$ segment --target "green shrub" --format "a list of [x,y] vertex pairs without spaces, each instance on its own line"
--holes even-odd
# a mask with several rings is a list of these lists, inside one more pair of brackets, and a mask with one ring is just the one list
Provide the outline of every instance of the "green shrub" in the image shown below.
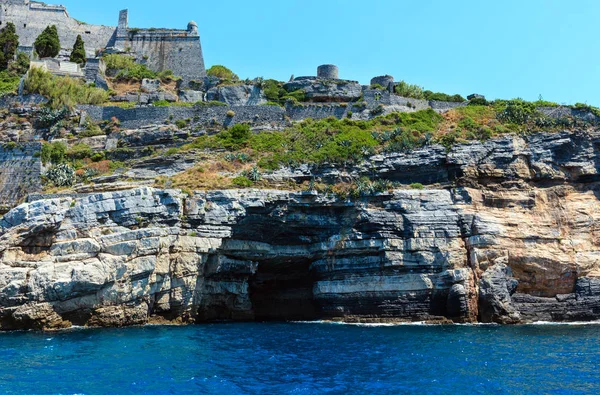
[[179,153],[180,149],[176,147],[171,147],[173,148],[169,148],[165,153],[166,156],[171,156],[176,154]]
[[91,156],[91,160],[94,162],[98,162],[102,161],[106,159],[106,156],[104,152],[97,152],[99,153],[95,153]]
[[379,105],[371,110],[370,113],[373,116],[379,115],[383,113],[384,111],[384,106],[380,104],[381,105]]
[[441,101],[448,102],[465,102],[466,100],[465,98],[458,94],[452,95],[444,94],[446,93],[433,92],[429,90],[427,90],[423,92],[425,100]]
[[164,70],[162,71],[157,73],[157,78],[164,82],[176,81],[181,79],[181,77],[175,76],[172,70]]
[[87,58],[85,50],[84,42],[81,35],[77,35],[77,37],[72,50],[70,57],[70,61],[77,63],[83,67],[86,63],[86,58]]
[[55,142],[53,143],[45,143],[42,145],[41,156],[41,160],[44,165],[48,163],[58,164],[64,162],[66,155],[67,147],[64,143],[60,142]]
[[34,43],[34,47],[36,52],[40,58],[44,58],[48,57],[53,58],[59,54],[61,47],[57,29],[55,25],[51,25],[46,28],[36,39]]
[[232,181],[232,185],[240,187],[245,188],[253,186],[254,184],[251,180],[244,176],[237,176],[239,177],[235,177]]
[[125,163],[121,161],[111,161],[109,165],[109,169],[112,171],[119,170],[117,169],[122,169],[126,167]]
[[89,158],[91,157],[93,153],[91,148],[87,144],[79,143],[70,148],[67,152],[67,156],[72,160],[78,160],[82,159]]
[[489,103],[485,98],[477,97],[470,100],[469,101],[468,105],[471,106],[488,106],[489,104]]
[[25,81],[24,88],[27,93],[38,93],[48,98],[50,106],[55,109],[66,107],[72,108],[78,104],[92,104],[97,105],[106,102],[108,98],[108,93],[102,89],[91,87],[80,80],[67,77],[54,76],[40,68],[33,68],[29,72]]
[[206,75],[216,77],[223,80],[228,80],[235,81],[239,80],[239,77],[229,69],[227,67],[220,65],[214,65],[206,71]]
[[226,116],[230,118],[234,117],[235,116],[235,112],[231,110],[229,110],[228,112],[227,110]]
[[278,81],[271,79],[267,79],[269,80],[265,80],[261,83],[261,87],[268,101],[278,103],[282,97],[288,93],[282,88],[282,84]]
[[82,137],[91,137],[98,136],[106,134],[105,133],[101,128],[88,117],[87,116],[85,123],[85,130],[80,133],[79,136]]
[[11,141],[3,144],[3,148],[6,150],[10,150],[11,151],[17,148],[18,146],[17,142]]
[[417,148],[423,147],[429,143],[431,139],[431,133],[424,134],[402,128],[398,128],[392,131],[387,131],[379,133],[375,132],[373,133],[374,137],[384,145],[387,152],[409,152]]
[[560,106],[558,103],[544,100],[540,97],[541,98],[534,102],[534,105],[537,107],[558,107]]
[[16,93],[21,79],[18,75],[15,75],[7,71],[0,71],[0,94],[11,93]]
[[302,102],[306,100],[306,94],[304,90],[303,89],[299,89],[291,92],[285,92],[287,93],[283,96],[281,98],[282,101],[291,100],[295,101]]
[[436,142],[442,145],[448,150],[449,150],[456,144],[462,140],[462,137],[460,131],[456,130],[454,130],[437,137]]
[[498,119],[507,123],[512,123],[520,125],[525,124],[539,114],[536,107],[533,103],[525,101],[521,99],[515,99],[507,101],[497,101],[496,105],[498,108]]
[[227,104],[223,102],[217,101],[212,101],[204,102],[200,101],[193,104],[196,106],[227,106]]
[[236,124],[229,129],[220,133],[216,135],[216,138],[221,141],[222,146],[227,149],[234,150],[238,149],[246,145],[250,138],[252,134],[250,130],[250,126],[247,124]]
[[189,124],[184,120],[177,120],[175,123],[176,126],[180,129],[186,128],[185,127]]
[[115,54],[110,54],[103,57],[106,64],[107,74],[112,76],[119,81],[140,81],[145,78],[152,79],[157,79],[157,73],[149,69],[146,65],[140,64],[135,62],[135,59],[130,56]]
[[137,103],[133,102],[107,102],[106,104],[105,102],[105,106],[113,106],[118,107],[124,109],[132,109],[136,107],[137,107]]
[[171,106],[172,103],[166,100],[159,100],[154,102],[151,104],[155,107],[166,107]]
[[30,56],[23,52],[17,52],[17,56],[15,61],[9,62],[8,70],[12,75],[17,76],[21,76],[25,74],[29,70],[30,64]]
[[590,112],[596,116],[600,116],[600,109],[597,108],[583,103],[577,103],[571,107],[573,108],[581,111]]
[[131,56],[115,54],[109,54],[102,56],[105,63],[107,71],[116,71],[128,68],[135,64],[134,60]]
[[423,184],[419,183],[412,183],[411,185],[410,183],[410,188],[420,190],[424,189],[424,188]]
[[418,99],[425,99],[423,88],[417,85],[412,84],[402,81],[395,86],[395,91],[397,95],[404,97]]

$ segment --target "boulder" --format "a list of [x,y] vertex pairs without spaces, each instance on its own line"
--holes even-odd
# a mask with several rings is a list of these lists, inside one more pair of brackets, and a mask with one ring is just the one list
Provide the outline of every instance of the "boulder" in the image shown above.
[[284,90],[291,92],[300,90],[304,91],[306,100],[320,102],[348,102],[358,100],[362,95],[362,87],[357,81],[317,79],[299,77],[283,85]]
[[258,105],[266,103],[267,101],[262,91],[259,87],[252,85],[235,85],[231,86],[220,86],[209,89],[206,94],[206,101],[220,101],[232,106]]

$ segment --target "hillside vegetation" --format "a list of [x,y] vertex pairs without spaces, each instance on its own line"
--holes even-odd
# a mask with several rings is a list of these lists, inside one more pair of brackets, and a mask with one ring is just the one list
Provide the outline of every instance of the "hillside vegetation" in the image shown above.
[[[248,125],[237,125],[213,135],[205,135],[180,148],[171,148],[163,155],[171,155],[199,150],[206,153],[197,166],[173,178],[176,186],[192,189],[258,186],[263,185],[260,174],[284,167],[296,167],[303,164],[318,165],[326,163],[344,166],[355,164],[377,153],[409,152],[433,144],[439,144],[449,149],[456,144],[476,140],[482,141],[508,133],[530,133],[540,131],[557,131],[584,126],[583,121],[572,119],[550,119],[537,111],[537,104],[518,100],[498,101],[484,105],[471,105],[454,109],[441,115],[430,109],[411,113],[394,113],[367,121],[331,118],[320,120],[304,120],[282,131],[263,131],[253,134]],[[242,173],[243,177],[222,177],[223,172]]]

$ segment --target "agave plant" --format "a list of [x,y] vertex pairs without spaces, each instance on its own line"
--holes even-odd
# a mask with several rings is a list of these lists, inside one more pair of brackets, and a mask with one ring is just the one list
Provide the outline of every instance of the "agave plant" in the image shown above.
[[255,182],[257,182],[261,180],[262,176],[257,166],[254,166],[248,171],[246,177],[252,181]]
[[76,175],[74,170],[69,164],[61,163],[63,164],[54,165],[46,172],[45,177],[57,187],[71,186],[75,183],[76,179]]

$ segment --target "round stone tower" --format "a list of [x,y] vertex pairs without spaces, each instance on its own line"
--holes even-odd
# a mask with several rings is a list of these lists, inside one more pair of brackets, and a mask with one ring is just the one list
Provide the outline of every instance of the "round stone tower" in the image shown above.
[[318,67],[317,72],[317,76],[318,78],[329,79],[339,79],[339,71],[338,67],[334,65],[329,64],[327,65],[322,65]]
[[370,84],[373,85],[379,85],[385,89],[389,90],[393,89],[394,83],[394,77],[389,75],[385,75],[383,76],[379,76],[372,78]]
[[187,30],[189,34],[190,35],[198,35],[198,25],[195,21],[191,21],[188,23]]

